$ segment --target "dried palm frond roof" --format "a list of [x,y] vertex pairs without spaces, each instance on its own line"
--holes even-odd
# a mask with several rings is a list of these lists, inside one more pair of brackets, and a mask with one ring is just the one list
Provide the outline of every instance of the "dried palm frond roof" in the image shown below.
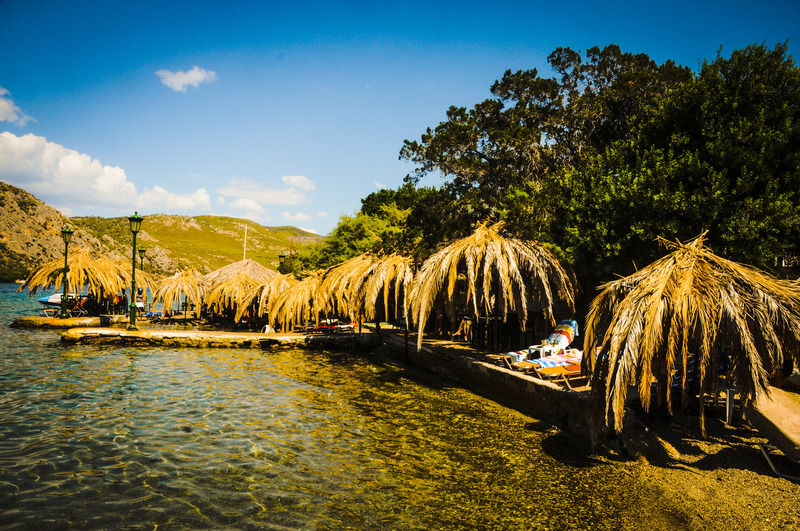
[[[79,247],[75,247],[68,253],[67,262],[68,268],[67,279],[69,290],[78,291],[84,289],[95,295],[116,293],[130,286],[130,267],[126,268],[119,263],[104,257],[96,257],[89,250]],[[60,288],[63,280],[64,259],[60,258],[44,264],[32,271],[23,284],[19,287],[18,292],[27,287],[31,296],[35,294],[38,289],[45,289],[52,285],[56,291]]]
[[249,277],[260,283],[265,282],[279,273],[275,270],[268,268],[251,259],[245,259],[240,261],[234,262],[207,274],[202,277],[203,282],[208,290],[212,289],[219,283],[229,280],[234,276]]
[[[263,283],[263,280],[258,280],[247,273],[242,271],[217,282],[205,292],[205,303],[210,307],[215,304],[218,310],[227,307],[239,309],[243,307],[247,307],[253,298],[248,299],[248,295],[255,288]],[[241,313],[237,311],[237,316]]]
[[[473,234],[452,243],[427,259],[416,276],[410,297],[412,315],[419,328],[417,349],[421,348],[423,331],[429,314],[437,297],[442,293],[447,299],[453,300],[459,273],[466,276],[467,303],[471,302],[475,316],[479,316],[482,310],[488,316],[497,309],[501,310],[504,321],[509,310],[517,310],[520,322],[523,326],[527,319],[527,299],[532,296],[540,301],[546,317],[553,323],[552,308],[556,294],[572,308],[574,304],[573,286],[567,274],[553,254],[543,246],[535,242],[504,237],[500,232],[504,224],[499,222],[491,226],[484,222],[479,224]],[[493,293],[495,286],[499,292]]]
[[[603,285],[591,306],[587,319],[584,352],[595,352],[599,346],[602,353],[594,367],[592,387],[592,431],[595,438],[605,425],[621,430],[626,395],[629,385],[638,384],[640,398],[645,408],[649,407],[652,377],[666,390],[667,404],[670,408],[670,380],[677,368],[682,372],[681,384],[685,402],[688,395],[687,376],[690,358],[698,364],[701,389],[701,424],[703,428],[702,394],[723,350],[731,357],[733,380],[742,398],[746,400],[767,389],[770,371],[781,366],[785,356],[793,357],[793,363],[798,364],[800,337],[800,290],[796,284],[779,280],[757,269],[721,258],[704,246],[704,233],[688,243],[661,241],[672,252],[632,275]],[[592,356],[584,357],[591,363]]]
[[280,274],[280,273],[265,282],[255,286],[244,294],[242,298],[241,303],[237,308],[236,321],[240,320],[247,308],[257,299],[258,301],[257,315],[260,317],[264,315],[269,301],[273,300],[282,292],[298,282],[294,275]]
[[291,326],[299,326],[304,325],[313,319],[317,321],[320,305],[317,295],[320,282],[325,271],[319,270],[310,273],[300,281],[290,286],[275,297],[267,301],[267,310],[269,318],[273,326],[280,325],[282,331],[289,331]]
[[390,306],[389,302],[392,295],[394,299],[395,319],[401,311],[405,320],[408,314],[407,301],[414,274],[413,261],[410,257],[395,254],[391,255],[377,258],[369,276],[365,276],[355,280],[351,287],[352,293],[352,298],[359,306],[364,318],[368,321],[377,320],[376,309],[377,303],[382,293],[384,309],[387,319]]
[[185,297],[187,302],[191,304],[200,305],[203,293],[201,282],[202,275],[193,268],[181,271],[172,276],[162,280],[157,286],[153,295],[154,300],[162,300],[164,309],[171,309],[175,301],[180,299],[181,294]]
[[218,309],[226,307],[239,307],[245,304],[246,295],[257,286],[266,282],[280,273],[249,259],[245,259],[228,265],[205,275],[202,284],[204,291],[206,304],[210,307],[215,304]]
[[369,277],[377,262],[375,256],[370,254],[361,254],[326,270],[318,287],[317,300],[319,305],[318,310],[331,314],[346,315],[352,319],[358,319],[358,302],[354,298],[355,294],[353,290],[354,285],[363,279]]

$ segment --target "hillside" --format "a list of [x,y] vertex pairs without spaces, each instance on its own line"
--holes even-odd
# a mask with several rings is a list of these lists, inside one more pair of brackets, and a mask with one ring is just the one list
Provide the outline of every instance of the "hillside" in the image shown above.
[[[207,272],[243,258],[245,230],[247,224],[247,257],[277,270],[279,253],[292,249],[299,250],[324,239],[319,236],[294,227],[265,227],[249,220],[217,216],[199,216],[193,217],[158,214],[145,217],[141,231],[137,237],[137,246],[146,248],[145,266],[164,272],[177,271],[191,266],[203,272]],[[83,231],[101,238],[110,247],[117,249],[128,249],[131,244],[131,235],[127,218],[74,217],[69,220]]]
[[[298,251],[322,240],[321,236],[290,226],[266,227],[251,221],[236,218],[213,216],[200,216],[194,217],[159,214],[145,217],[141,231],[137,237],[137,247],[145,247],[145,268],[149,271],[166,274],[178,271],[190,265],[204,273],[243,258],[244,225],[247,225],[247,256],[271,268],[277,268],[279,252],[292,249]],[[10,281],[25,277],[30,270],[43,263],[63,256],[64,245],[59,231],[67,224],[76,232],[71,244],[87,248],[115,259],[130,260],[131,235],[127,218],[77,217],[67,218],[54,208],[44,203],[28,192],[0,181],[0,281]]]

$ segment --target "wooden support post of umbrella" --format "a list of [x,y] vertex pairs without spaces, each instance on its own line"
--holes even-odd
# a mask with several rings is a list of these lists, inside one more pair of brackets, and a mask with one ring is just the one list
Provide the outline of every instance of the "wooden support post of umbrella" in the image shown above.
[[427,259],[415,278],[410,296],[412,315],[418,326],[417,349],[421,348],[424,328],[434,303],[440,294],[447,300],[454,301],[457,280],[460,274],[466,278],[467,304],[471,302],[474,315],[476,319],[483,313],[488,316],[497,312],[505,320],[510,309],[517,311],[520,325],[524,327],[527,319],[527,300],[535,295],[539,300],[547,318],[553,323],[553,305],[558,297],[572,310],[574,306],[574,288],[566,272],[552,253],[541,244],[502,236],[503,222],[492,225],[480,223],[472,235],[453,242]]
[[689,397],[688,374],[691,361],[697,364],[699,377],[701,429],[705,432],[703,397],[709,385],[709,376],[724,354],[730,354],[733,382],[744,402],[767,390],[770,374],[782,365],[787,355],[795,366],[800,360],[800,288],[797,284],[780,280],[754,268],[721,258],[704,246],[704,233],[688,243],[661,241],[672,252],[630,276],[602,285],[591,306],[587,319],[584,347],[584,361],[590,368],[594,358],[587,353],[601,352],[593,368],[592,381],[592,436],[595,444],[606,427],[621,431],[628,385],[637,385],[643,408],[650,408],[651,384],[654,378],[664,393],[667,407],[671,409],[670,384],[676,372],[682,374],[680,382],[685,404]]

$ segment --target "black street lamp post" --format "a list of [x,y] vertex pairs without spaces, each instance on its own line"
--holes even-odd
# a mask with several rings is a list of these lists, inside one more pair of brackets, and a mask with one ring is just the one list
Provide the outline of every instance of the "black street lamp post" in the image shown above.
[[146,252],[146,248],[140,247],[138,251],[139,252],[140,260],[140,268],[143,272],[144,271],[143,264],[143,260]]
[[63,291],[61,299],[61,307],[60,318],[68,318],[67,308],[68,278],[67,280],[68,266],[67,260],[68,254],[68,246],[72,236],[73,232],[68,226],[63,228],[61,232],[63,240],[65,244],[63,277]]
[[129,217],[130,229],[133,235],[132,256],[132,275],[130,297],[130,304],[129,308],[130,312],[129,317],[129,323],[127,327],[128,330],[137,330],[136,323],[136,313],[137,309],[135,301],[136,291],[135,269],[136,247],[136,236],[140,229],[143,219],[136,211],[133,216]]

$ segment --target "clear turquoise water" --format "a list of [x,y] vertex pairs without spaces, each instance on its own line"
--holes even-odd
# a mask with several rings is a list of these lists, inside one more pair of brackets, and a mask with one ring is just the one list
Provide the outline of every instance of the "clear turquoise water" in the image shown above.
[[0,524],[1,528],[204,529],[210,528],[327,529],[436,529],[633,528],[642,523],[636,486],[620,466],[590,459],[583,444],[555,429],[444,382],[387,361],[329,352],[95,347],[62,345],[53,331],[8,328],[15,317],[35,313],[37,304],[15,290],[15,285],[0,285]]

